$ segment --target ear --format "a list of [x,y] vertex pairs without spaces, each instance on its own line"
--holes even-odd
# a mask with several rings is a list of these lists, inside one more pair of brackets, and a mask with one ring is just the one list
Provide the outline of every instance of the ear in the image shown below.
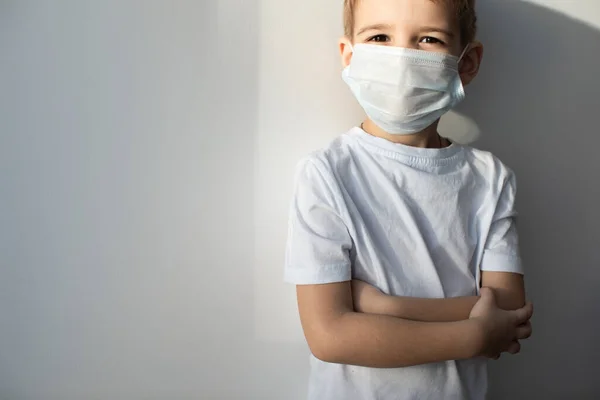
[[462,59],[459,66],[459,71],[460,77],[464,86],[465,86],[471,83],[477,75],[482,61],[484,48],[480,42],[473,42],[470,46],[469,50],[465,54]]
[[346,37],[342,37],[339,42],[339,47],[341,58],[342,66],[345,68],[349,65],[352,58],[353,51],[352,50],[352,44],[350,40]]

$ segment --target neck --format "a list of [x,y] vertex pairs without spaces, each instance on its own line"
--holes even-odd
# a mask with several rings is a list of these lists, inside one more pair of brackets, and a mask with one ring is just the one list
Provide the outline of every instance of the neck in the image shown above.
[[428,127],[422,131],[412,134],[404,135],[390,134],[384,131],[376,125],[369,119],[364,121],[362,126],[363,130],[371,135],[385,139],[391,142],[414,147],[427,148],[438,148],[446,146],[446,141],[440,137],[437,131],[437,122]]

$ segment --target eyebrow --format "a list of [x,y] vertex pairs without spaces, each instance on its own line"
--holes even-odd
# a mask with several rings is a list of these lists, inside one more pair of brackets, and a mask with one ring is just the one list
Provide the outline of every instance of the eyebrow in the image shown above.
[[425,27],[421,28],[422,33],[423,32],[436,32],[444,34],[451,38],[453,38],[456,36],[450,31],[445,29],[434,27]]
[[372,24],[374,25],[369,25],[365,27],[364,27],[358,31],[357,36],[371,30],[388,30],[392,28],[392,25],[386,24]]

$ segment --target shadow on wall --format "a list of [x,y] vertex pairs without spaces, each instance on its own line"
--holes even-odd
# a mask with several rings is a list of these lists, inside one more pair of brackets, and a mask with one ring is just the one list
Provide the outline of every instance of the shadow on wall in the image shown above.
[[534,338],[524,344],[523,354],[515,358],[507,357],[491,367],[491,399],[600,399],[600,382],[597,378],[600,344],[596,338],[600,328],[600,254],[597,247],[600,236],[600,209],[597,204],[600,193],[600,137],[597,123],[600,87],[600,30],[545,8],[520,1],[488,1],[479,3],[480,38],[486,48],[481,74],[469,90],[467,99],[457,111],[476,120],[482,133],[475,146],[492,151],[516,171],[519,182],[518,206],[521,215],[520,224],[522,251],[526,266],[528,295],[535,302]]

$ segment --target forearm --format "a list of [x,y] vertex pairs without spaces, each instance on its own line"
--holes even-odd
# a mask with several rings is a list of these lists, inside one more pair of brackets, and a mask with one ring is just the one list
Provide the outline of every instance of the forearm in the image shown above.
[[430,322],[451,322],[467,320],[473,307],[480,297],[476,296],[434,299],[435,298],[418,298],[394,296],[388,296],[386,295],[372,312],[415,321]]
[[319,349],[312,349],[315,356],[327,362],[378,368],[396,368],[445,361],[471,358],[478,354],[480,339],[479,326],[475,320],[443,323],[431,323],[412,321],[378,315],[348,312],[333,320],[324,331],[315,333],[318,337]]
[[[451,322],[467,320],[473,307],[480,297],[474,296],[447,298],[420,298],[397,296],[383,295],[379,302],[374,302],[365,312],[396,317],[415,321],[428,322]],[[495,293],[499,308],[506,310],[515,310],[525,306],[525,298],[517,292],[511,290],[500,288],[492,288]]]

